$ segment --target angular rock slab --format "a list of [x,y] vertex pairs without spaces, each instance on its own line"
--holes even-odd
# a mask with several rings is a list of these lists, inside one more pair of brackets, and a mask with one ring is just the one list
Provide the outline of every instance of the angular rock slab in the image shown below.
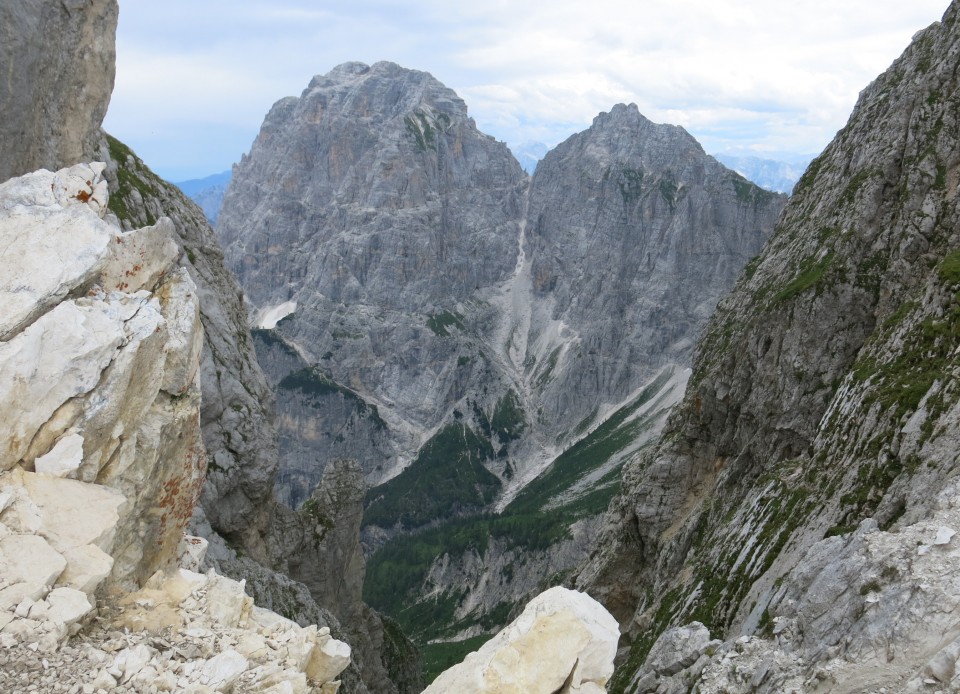
[[7,340],[59,302],[71,292],[93,281],[107,261],[110,244],[114,236],[114,229],[100,218],[100,210],[105,211],[107,202],[106,183],[101,176],[103,165],[79,165],[54,173],[43,170],[0,184],[0,306],[0,340]]
[[[90,392],[98,385],[102,373],[108,367],[127,338],[124,329],[124,323],[135,315],[140,306],[136,301],[97,302],[83,299],[61,303],[8,342],[0,344],[0,415],[8,424],[0,435],[0,470],[9,469],[26,453],[33,438],[40,429],[67,401]],[[23,403],[30,403],[30,407],[24,408]]]
[[559,587],[544,592],[529,603],[521,615],[478,651],[470,654],[462,663],[444,672],[425,690],[423,694],[439,694],[450,692],[461,694],[553,694],[557,692],[601,692],[612,675],[619,633],[618,623],[601,605],[585,594]]

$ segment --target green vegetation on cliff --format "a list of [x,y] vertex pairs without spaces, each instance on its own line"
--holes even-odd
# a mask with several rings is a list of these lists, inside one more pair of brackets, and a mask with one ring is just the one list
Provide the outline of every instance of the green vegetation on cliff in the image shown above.
[[480,509],[492,502],[501,486],[500,480],[483,466],[483,461],[491,459],[494,453],[490,443],[464,424],[458,423],[445,426],[424,445],[413,463],[396,477],[370,491],[363,524],[390,528],[398,524],[408,529],[416,528],[437,520],[449,518]]

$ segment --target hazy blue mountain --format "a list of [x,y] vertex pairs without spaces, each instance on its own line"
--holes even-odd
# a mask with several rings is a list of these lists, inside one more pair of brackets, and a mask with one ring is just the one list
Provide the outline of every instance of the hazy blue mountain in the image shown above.
[[814,155],[787,155],[782,159],[776,160],[749,156],[729,154],[718,154],[714,157],[728,167],[733,169],[749,180],[768,190],[790,194],[795,184],[805,170]]
[[548,146],[541,142],[524,142],[510,149],[523,168],[528,174],[533,175],[538,163],[546,154],[549,150]]
[[223,172],[198,179],[193,179],[174,183],[181,191],[199,205],[212,225],[216,223],[223,198],[232,175],[232,171],[228,170]]

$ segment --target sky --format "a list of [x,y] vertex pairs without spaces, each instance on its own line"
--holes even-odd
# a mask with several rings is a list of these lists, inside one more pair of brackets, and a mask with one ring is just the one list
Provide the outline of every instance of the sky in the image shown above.
[[522,3],[504,0],[353,0],[349,2],[294,0],[121,0],[117,44],[117,78],[104,128],[130,146],[157,174],[176,182],[228,170],[249,148],[269,107],[281,98],[302,93],[312,77],[344,62],[389,60],[409,68],[428,71],[463,97],[480,130],[508,143],[515,152],[530,141],[552,146],[588,127],[596,115],[618,103],[634,103],[652,121],[683,125],[712,154],[750,154],[775,159],[820,152],[845,123],[860,91],[902,52],[915,32],[940,19],[948,0],[528,0]]

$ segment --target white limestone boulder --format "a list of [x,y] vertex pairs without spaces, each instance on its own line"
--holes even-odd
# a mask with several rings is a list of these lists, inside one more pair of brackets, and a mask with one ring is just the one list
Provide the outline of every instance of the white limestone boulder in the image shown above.
[[36,535],[11,535],[0,539],[0,575],[9,586],[0,591],[0,610],[8,609],[14,605],[18,605],[26,596],[35,600],[47,593],[66,567],[66,559],[43,538]]
[[51,591],[46,597],[45,601],[49,606],[45,617],[56,624],[65,626],[73,632],[84,618],[94,610],[93,606],[85,593],[71,588],[59,587]]
[[424,694],[455,692],[459,694],[553,694],[562,690],[566,692],[589,692],[602,691],[612,674],[619,632],[617,621],[598,603],[587,595],[559,587],[544,592],[529,603],[521,615],[478,651],[469,655],[462,663],[444,672],[425,690]]
[[59,477],[74,478],[83,460],[83,437],[75,432],[69,432],[58,440],[54,447],[48,453],[36,458],[34,462],[34,468],[37,473]]
[[223,652],[206,661],[201,670],[201,682],[218,692],[229,692],[242,673],[247,669],[249,664],[247,659],[235,650],[231,649]]
[[36,433],[68,400],[87,394],[97,386],[103,372],[113,360],[125,339],[124,322],[136,313],[138,306],[132,304],[80,301],[62,302],[8,342],[0,343],[0,417],[7,424],[0,433],[0,470],[9,469],[23,457]]
[[59,302],[71,292],[94,281],[107,260],[109,245],[114,236],[112,227],[100,218],[107,205],[106,182],[102,180],[102,164],[76,166],[54,173],[43,170],[0,184],[0,244],[4,260],[0,266],[0,340],[7,340]]
[[349,645],[326,634],[319,637],[317,645],[312,654],[306,669],[308,678],[317,683],[328,682],[335,679],[350,663],[351,649]]

